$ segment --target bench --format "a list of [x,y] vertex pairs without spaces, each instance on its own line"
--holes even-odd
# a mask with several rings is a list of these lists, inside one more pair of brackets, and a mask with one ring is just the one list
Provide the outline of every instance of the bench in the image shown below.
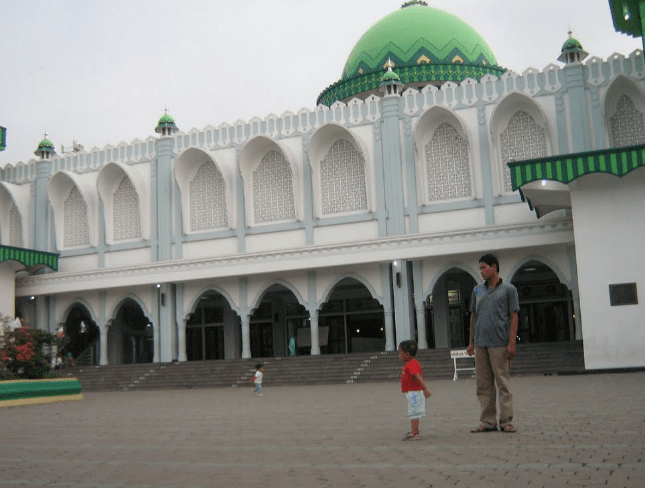
[[[454,368],[454,374],[453,381],[456,381],[458,378],[458,371],[475,371],[474,360],[474,356],[469,356],[466,349],[461,350],[451,350],[450,355],[453,360]],[[458,361],[461,361],[463,364],[463,360],[468,360],[468,367],[458,367]]]

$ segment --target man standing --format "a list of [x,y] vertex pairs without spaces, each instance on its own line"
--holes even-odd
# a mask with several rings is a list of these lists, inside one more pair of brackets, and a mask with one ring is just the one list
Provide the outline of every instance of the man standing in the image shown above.
[[[512,433],[516,431],[512,424],[513,417],[512,396],[509,379],[509,362],[515,357],[518,322],[519,303],[517,289],[511,284],[503,283],[499,275],[499,262],[493,254],[486,254],[479,259],[480,273],[485,282],[475,287],[471,299],[470,341],[467,350],[469,355],[475,355],[476,382],[477,396],[481,405],[480,425],[470,432],[477,433],[495,431],[499,428],[503,432]],[[500,402],[499,425],[497,417],[497,398],[496,385]]]

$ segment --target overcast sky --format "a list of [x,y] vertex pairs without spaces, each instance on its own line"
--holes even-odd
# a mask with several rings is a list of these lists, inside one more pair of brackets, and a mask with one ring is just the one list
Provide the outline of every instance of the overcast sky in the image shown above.
[[[70,147],[74,138],[87,149],[150,137],[167,104],[181,131],[243,120],[307,108],[313,109],[320,91],[340,78],[346,59],[361,35],[374,23],[402,6],[402,0],[0,0],[0,125],[8,128],[7,149],[0,153],[0,165],[30,160],[45,130],[60,154],[61,143]],[[642,41],[614,31],[608,0],[548,0],[534,1],[502,0],[427,0],[428,4],[457,15],[471,25],[488,42],[500,65],[521,73],[528,67],[543,68],[557,59],[569,28],[590,54],[605,59],[616,51],[626,55],[642,47]]]

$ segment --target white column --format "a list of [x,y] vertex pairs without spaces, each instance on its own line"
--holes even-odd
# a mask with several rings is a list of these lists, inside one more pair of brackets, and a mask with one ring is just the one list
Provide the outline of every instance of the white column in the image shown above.
[[310,323],[311,325],[310,329],[311,337],[311,354],[312,356],[321,354],[320,350],[319,337],[318,311],[314,311],[311,315]]
[[251,358],[250,343],[250,318],[246,313],[242,317],[242,358],[244,359]]
[[186,321],[181,319],[178,329],[178,362],[187,362],[186,349]]
[[160,337],[160,324],[158,323],[160,318],[158,314],[158,318],[157,323],[153,325],[153,333],[154,355],[153,362],[157,363],[161,362],[160,356],[161,352]]
[[396,349],[394,331],[393,315],[393,311],[384,311],[385,325],[385,330],[386,342],[385,351],[395,351]]
[[417,327],[418,349],[426,349],[428,348],[426,332],[425,315],[425,309],[423,305],[417,305],[416,316],[417,314]]
[[109,326],[105,325],[99,326],[100,336],[100,365],[108,365],[108,336]]

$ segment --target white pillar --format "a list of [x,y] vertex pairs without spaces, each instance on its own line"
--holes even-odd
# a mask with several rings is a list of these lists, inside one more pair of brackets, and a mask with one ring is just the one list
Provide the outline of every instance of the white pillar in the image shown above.
[[251,358],[250,341],[250,319],[249,315],[245,314],[242,317],[242,358],[244,359]]
[[[160,353],[161,355],[160,334],[160,325],[160,323],[153,324],[153,333],[154,355],[153,362],[157,363],[161,362],[161,358]],[[159,314],[158,317],[159,319]]]
[[390,311],[384,311],[385,325],[385,330],[386,342],[385,351],[394,351],[397,349],[395,343],[394,328],[393,317],[393,313],[390,309]]
[[425,309],[423,305],[417,305],[416,316],[417,314],[417,327],[418,349],[426,349],[428,348],[426,332],[425,319]]
[[108,337],[109,325],[99,326],[100,336],[100,365],[105,366],[103,365],[108,365]]
[[178,329],[178,362],[187,362],[186,347],[186,321],[181,319]]
[[311,315],[310,323],[311,325],[310,329],[311,337],[311,354],[312,356],[321,354],[319,340],[319,332],[318,315],[318,311],[314,311]]

